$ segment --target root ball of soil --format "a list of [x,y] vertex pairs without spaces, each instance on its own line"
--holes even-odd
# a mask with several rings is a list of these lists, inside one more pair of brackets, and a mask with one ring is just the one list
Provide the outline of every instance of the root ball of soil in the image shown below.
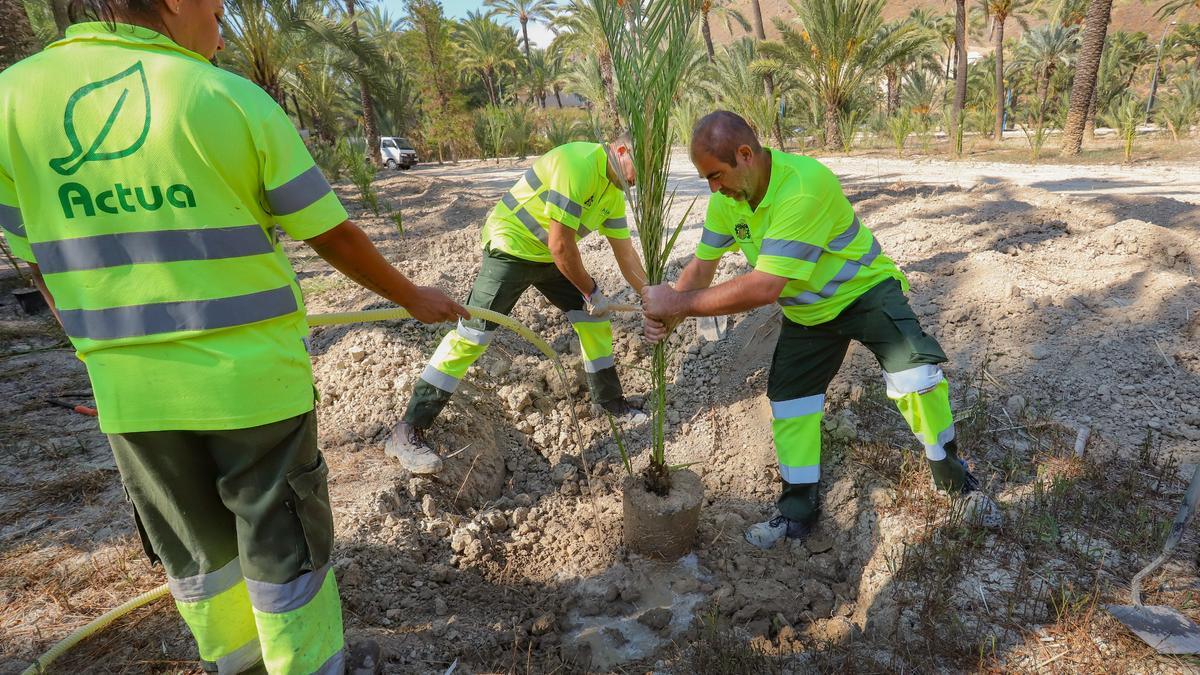
[[695,539],[704,490],[700,477],[690,470],[682,470],[673,474],[671,492],[665,497],[649,492],[640,476],[626,477],[623,487],[623,507],[625,542],[631,552],[663,560],[675,560],[691,551]]

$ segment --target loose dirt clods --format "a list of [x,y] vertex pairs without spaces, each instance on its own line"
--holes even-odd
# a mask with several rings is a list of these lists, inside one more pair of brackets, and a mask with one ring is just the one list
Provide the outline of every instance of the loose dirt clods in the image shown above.
[[[1173,197],[1068,195],[1002,182],[965,187],[888,181],[850,181],[847,190],[861,217],[910,277],[914,310],[946,349],[961,448],[1004,511],[1005,525],[994,532],[963,523],[954,503],[932,489],[921,452],[884,392],[879,368],[864,349],[853,349],[827,397],[822,523],[809,541],[760,552],[741,540],[745,527],[770,515],[777,488],[765,383],[777,320],[771,307],[729,319],[726,340],[707,343],[689,322],[672,338],[674,385],[668,417],[669,461],[691,464],[706,488],[695,554],[674,565],[631,557],[622,547],[621,461],[606,420],[591,414],[572,333],[564,317],[531,291],[514,315],[567,355],[572,377],[565,389],[533,348],[503,330],[462,386],[430,437],[452,457],[436,479],[410,477],[382,454],[382,443],[445,327],[398,322],[317,329],[311,337],[322,447],[330,467],[338,546],[335,558],[350,640],[368,636],[382,643],[389,673],[442,673],[457,658],[460,672],[729,672],[1041,670],[1177,672],[1185,662],[1155,656],[1104,613],[1103,604],[1126,601],[1128,579],[1156,553],[1179,498],[1200,430],[1200,296],[1196,283],[1200,226]],[[0,672],[17,672],[49,644],[122,600],[163,581],[141,557],[109,453],[92,420],[41,404],[45,397],[87,392],[86,375],[46,318],[21,317],[7,292],[16,282],[7,277],[0,307],[0,394],[9,410],[0,421]],[[464,298],[479,263],[479,228],[486,211],[526,166],[463,166],[452,181],[433,169],[382,178],[379,193],[405,210],[403,237],[387,217],[360,219],[372,239],[418,283],[439,285]],[[62,670],[197,672],[194,647],[169,602],[136,613],[66,657]],[[298,243],[288,244],[311,311],[351,311],[384,304],[341,278]],[[1196,618],[1195,535],[1189,533],[1174,561],[1148,582],[1146,603],[1172,605]],[[648,386],[637,316],[614,321],[625,391],[638,395]],[[580,249],[606,291],[623,288],[605,242],[587,238]],[[688,222],[671,275],[685,263],[699,234],[698,222]],[[583,423],[584,457],[570,434],[568,392]],[[648,432],[644,423],[623,429],[627,446],[644,449]],[[1073,453],[1079,425],[1094,429],[1085,457]],[[745,269],[732,255],[721,264],[721,280]],[[699,194],[704,185],[687,178],[681,188]],[[615,293],[617,301],[636,301],[628,289]]]

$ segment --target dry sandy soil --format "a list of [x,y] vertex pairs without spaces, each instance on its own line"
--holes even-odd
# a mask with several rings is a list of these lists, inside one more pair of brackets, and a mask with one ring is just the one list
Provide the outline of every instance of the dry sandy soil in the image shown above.
[[[946,350],[963,451],[1005,511],[1005,526],[988,532],[964,523],[949,500],[931,490],[918,446],[885,396],[878,368],[863,348],[853,349],[827,400],[824,509],[818,534],[803,544],[756,551],[740,538],[745,526],[770,514],[777,487],[765,386],[776,322],[774,307],[731,318],[726,339],[707,343],[689,323],[673,337],[669,456],[701,474],[707,493],[695,553],[676,564],[654,563],[626,553],[621,539],[621,460],[607,424],[584,406],[577,351],[565,318],[532,291],[514,314],[562,352],[571,372],[566,385],[531,346],[504,330],[468,377],[431,438],[453,456],[438,480],[412,478],[382,454],[382,442],[445,328],[404,321],[322,328],[312,332],[322,446],[329,463],[338,539],[336,559],[349,639],[375,638],[387,652],[387,672],[509,672],[736,673],[740,672],[1181,671],[1198,662],[1156,656],[1102,611],[1105,603],[1127,601],[1127,579],[1156,555],[1200,441],[1200,209],[1200,173],[1193,166],[1047,167],[833,157],[859,215],[910,276],[912,305]],[[17,672],[55,641],[121,601],[164,581],[142,558],[108,447],[92,419],[43,404],[50,395],[88,401],[87,376],[48,317],[23,317],[7,292],[19,283],[9,275],[0,304],[0,673]],[[431,167],[382,176],[377,185],[384,201],[403,214],[403,234],[389,217],[366,217],[351,188],[337,188],[384,253],[414,279],[465,296],[480,261],[479,229],[486,212],[530,162]],[[170,602],[160,601],[127,617],[59,662],[61,672],[197,672],[194,648]],[[312,313],[386,306],[335,273],[301,244],[288,244]],[[1148,603],[1171,604],[1197,617],[1196,538],[1189,534],[1173,562],[1147,582]],[[682,156],[676,158],[679,215],[697,197],[670,271],[676,275],[698,239],[706,191]],[[648,358],[635,315],[614,322],[625,390],[644,393]],[[590,238],[581,245],[586,263],[607,290],[623,288],[605,242]],[[622,429],[637,468],[645,465],[646,424]],[[567,411],[573,394],[582,419],[584,448],[573,443]],[[1094,430],[1084,458],[1072,451],[1080,425]],[[743,272],[745,262],[730,255],[721,265],[721,279]]]

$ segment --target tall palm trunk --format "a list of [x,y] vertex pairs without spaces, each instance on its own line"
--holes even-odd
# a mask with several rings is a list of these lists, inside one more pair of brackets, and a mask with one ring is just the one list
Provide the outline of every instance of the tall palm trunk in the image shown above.
[[555,84],[554,89],[554,95],[559,109],[563,109],[563,105],[561,97],[561,87]]
[[617,107],[614,80],[612,56],[606,48],[602,48],[599,54],[599,64],[602,82],[605,92],[606,115],[608,119],[609,132],[613,137],[621,131],[620,120]]
[[994,31],[995,71],[995,105],[996,113],[993,137],[996,142],[1003,142],[1003,131],[1005,107],[1005,98],[1003,41],[1006,16],[997,15],[995,19]]
[[532,69],[532,64],[530,60],[530,46],[527,28],[528,16],[523,14],[519,17],[524,44],[524,51],[526,58],[526,64],[528,69]]
[[1112,8],[1112,0],[1090,0],[1086,14],[1084,32],[1069,100],[1068,114],[1064,134],[1062,154],[1066,156],[1078,155],[1081,149],[1084,130],[1090,118],[1094,119],[1095,96],[1096,82]]
[[[766,40],[764,24],[760,0],[751,0],[754,30],[756,40],[760,42]],[[780,117],[776,114],[774,128],[775,142],[780,150],[785,150],[785,146]],[[775,101],[775,88],[772,74],[768,73],[764,75],[764,87],[768,100]]]
[[701,30],[706,46],[709,63],[715,61],[715,53],[709,21],[709,11],[710,3],[706,2],[701,5]]
[[[365,77],[360,79],[360,101],[362,109],[364,132],[366,139],[367,160],[373,165],[378,167],[381,163],[381,159],[379,151],[380,139],[373,103],[373,97]],[[355,38],[359,38],[359,30],[355,12],[355,0],[346,0],[347,11],[351,21],[351,29]]]
[[21,0],[0,0],[0,70],[36,52],[39,47],[37,40],[33,33],[25,7]]
[[952,147],[956,156],[962,156],[962,119],[967,90],[967,45],[966,22],[966,0],[956,0],[955,37],[957,59],[956,63],[955,90],[951,120]]
[[842,135],[839,122],[839,105],[834,101],[830,100],[826,102],[826,107],[824,117],[825,149],[833,151],[842,149]]

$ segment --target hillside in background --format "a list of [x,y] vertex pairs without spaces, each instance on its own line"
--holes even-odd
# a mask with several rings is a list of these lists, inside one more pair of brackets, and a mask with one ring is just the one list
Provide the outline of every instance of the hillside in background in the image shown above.
[[[1156,18],[1154,14],[1161,2],[1144,3],[1140,0],[1114,0],[1112,21],[1110,31],[1115,29],[1146,32],[1155,41],[1167,23]],[[938,13],[953,12],[954,4],[949,0],[890,0],[885,4],[884,15],[889,20],[905,16],[914,8],[922,7]],[[779,17],[789,22],[795,15],[788,0],[760,0],[768,38],[778,38],[778,32],[774,26],[773,17]],[[743,31],[735,23],[732,35],[721,18],[713,17],[711,25],[714,42],[723,44],[746,35],[753,35]],[[728,0],[728,5],[742,12],[753,26],[752,6],[750,0]],[[1173,19],[1182,22],[1200,22],[1200,11],[1192,9],[1177,14]],[[990,51],[990,45],[986,38],[982,40],[976,38],[972,40],[971,51]],[[1018,37],[1022,31],[1015,21],[1009,21],[1005,36]],[[969,0],[968,7],[975,8],[977,3]],[[1030,25],[1038,25],[1039,21],[1032,21]]]

